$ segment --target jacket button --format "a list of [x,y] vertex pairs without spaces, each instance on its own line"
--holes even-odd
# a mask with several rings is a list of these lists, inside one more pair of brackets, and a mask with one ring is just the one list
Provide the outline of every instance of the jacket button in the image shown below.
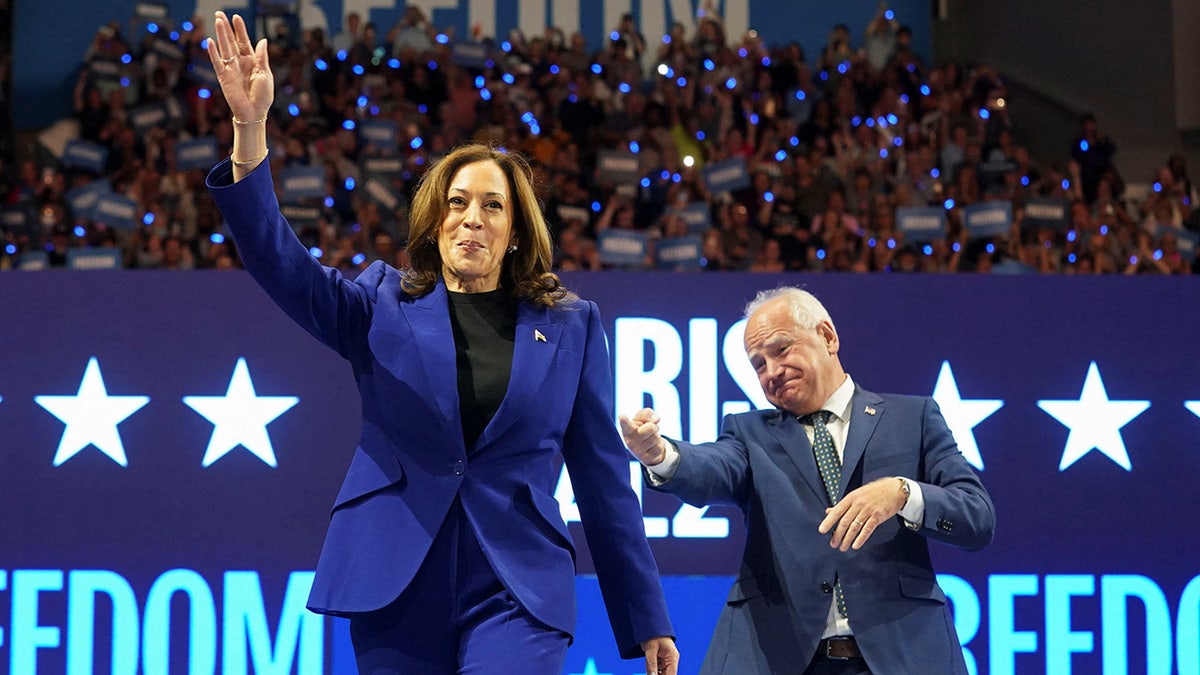
[[821,587],[822,592],[826,594],[831,593],[833,589],[832,585],[828,582],[822,582]]
[[460,476],[465,473],[465,461],[461,460],[456,460],[452,467],[454,474]]

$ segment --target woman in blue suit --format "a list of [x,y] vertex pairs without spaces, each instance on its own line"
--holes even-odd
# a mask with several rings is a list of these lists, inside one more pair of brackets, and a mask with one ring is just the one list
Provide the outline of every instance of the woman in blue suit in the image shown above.
[[644,535],[639,503],[628,482],[628,458],[611,416],[613,394],[605,341],[596,306],[569,293],[550,270],[551,242],[522,159],[478,145],[462,146],[429,169],[411,203],[409,245],[411,268],[401,271],[377,261],[352,281],[313,260],[280,213],[268,163],[266,119],[275,91],[264,39],[253,46],[241,17],[218,12],[208,50],[235,123],[232,157],[212,169],[207,181],[253,278],[291,318],[350,362],[363,404],[361,437],[335,504],[308,605],[313,611],[348,616],[360,673],[560,673],[575,625],[574,548],[553,496],[560,452],[571,475],[587,538],[619,649],[625,658],[645,657],[648,673],[676,673],[678,658],[656,567]]

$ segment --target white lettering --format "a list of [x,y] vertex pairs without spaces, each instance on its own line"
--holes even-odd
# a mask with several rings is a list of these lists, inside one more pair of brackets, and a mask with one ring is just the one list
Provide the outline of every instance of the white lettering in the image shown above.
[[1065,210],[1061,205],[1032,203],[1026,205],[1025,209],[1026,217],[1042,220],[1061,220],[1065,218]]
[[[683,360],[683,347],[680,335],[670,323],[655,318],[621,317],[615,321],[614,331],[615,349],[615,409],[622,414],[630,414],[647,406],[646,397],[650,397],[649,407],[654,408],[661,418],[660,427],[664,436],[680,439],[682,435],[680,395],[673,382],[681,372]],[[647,344],[653,348],[652,367],[647,370],[646,349]]]
[[612,253],[631,254],[640,254],[644,252],[644,243],[636,239],[630,239],[619,237],[606,237],[602,243],[602,250]]

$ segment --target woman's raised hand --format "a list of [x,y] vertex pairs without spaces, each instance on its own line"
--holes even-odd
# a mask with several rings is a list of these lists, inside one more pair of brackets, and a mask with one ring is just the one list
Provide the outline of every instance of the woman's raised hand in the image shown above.
[[273,100],[274,92],[274,83],[268,60],[267,40],[263,37],[256,45],[252,44],[243,18],[235,13],[231,21],[223,11],[216,11],[213,35],[209,39],[207,49],[222,91],[236,121],[242,123],[254,123],[265,118]]

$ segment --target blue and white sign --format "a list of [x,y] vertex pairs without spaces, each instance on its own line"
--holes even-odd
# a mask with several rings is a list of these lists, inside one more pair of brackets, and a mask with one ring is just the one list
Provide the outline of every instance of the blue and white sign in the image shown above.
[[597,155],[597,159],[595,171],[597,182],[613,184],[633,184],[639,179],[640,165],[637,156],[627,151],[601,150]]
[[744,157],[739,156],[705,166],[702,170],[702,175],[709,192],[714,195],[721,192],[730,192],[746,188],[751,185],[751,180]]
[[700,201],[702,202],[691,202],[678,211],[678,217],[686,223],[688,231],[692,233],[702,233],[712,227],[712,223],[711,208],[709,203]]
[[480,70],[487,68],[491,58],[488,46],[481,42],[457,41],[451,44],[451,59],[457,64],[465,68]]
[[142,105],[129,111],[129,122],[135,131],[143,135],[153,128],[162,126],[167,119],[167,112],[162,104],[157,102]]
[[1200,242],[1200,234],[1187,230],[1178,229],[1168,225],[1160,225],[1158,229],[1157,236],[1161,239],[1165,233],[1171,233],[1175,235],[1177,248],[1181,256],[1190,263],[1195,261],[1197,246]]
[[203,137],[190,140],[182,140],[177,143],[176,148],[177,155],[176,160],[178,168],[186,170],[195,169],[205,171],[209,170],[218,163],[218,147],[215,138],[209,137]]
[[368,157],[362,160],[362,168],[364,173],[373,174],[390,177],[396,177],[402,175],[404,168],[404,159],[398,156],[378,156],[374,157]]
[[661,239],[656,242],[655,249],[656,268],[678,271],[695,270],[701,269],[702,247],[702,241],[700,235],[690,235],[681,237]]
[[63,165],[70,168],[74,167],[82,168],[97,174],[103,173],[107,160],[109,151],[105,146],[93,142],[80,139],[73,139],[66,143],[61,160]]
[[1006,201],[989,201],[967,205],[963,210],[964,222],[969,238],[988,238],[1007,235],[1010,231],[1013,218],[1011,202]]
[[317,224],[321,216],[321,208],[318,206],[302,204],[293,204],[283,203],[280,207],[281,213],[291,226],[295,229],[301,229],[312,226]]
[[67,267],[76,270],[117,270],[123,268],[122,250],[118,248],[72,248],[67,251]]
[[117,193],[109,192],[98,197],[91,216],[94,221],[104,223],[114,228],[131,229],[136,226],[139,209],[137,202],[133,199]]
[[647,252],[647,234],[641,231],[609,228],[600,232],[597,238],[601,262],[605,265],[620,267],[641,267],[646,264]]
[[92,219],[95,206],[100,197],[112,192],[109,179],[96,179],[85,185],[69,190],[65,196],[73,217],[77,219]]
[[945,237],[947,221],[945,210],[939,207],[897,207],[896,212],[896,222],[899,230],[904,233],[906,242],[913,243],[927,242]]
[[0,226],[9,231],[21,231],[25,230],[32,220],[25,206],[7,206],[0,209]]
[[1051,198],[1029,198],[1024,205],[1024,216],[1021,224],[1023,229],[1034,228],[1044,228],[1058,230],[1064,229],[1068,226],[1069,204],[1066,200]]
[[325,173],[323,166],[305,166],[295,165],[286,167],[281,172],[281,199],[285,201],[294,201],[307,198],[320,198],[326,196]]
[[391,154],[395,153],[397,148],[397,124],[393,121],[387,120],[374,119],[361,122],[358,126],[359,136],[363,145],[372,146],[380,151]]
[[369,176],[362,186],[363,191],[384,210],[388,212],[394,211],[402,205],[401,199],[392,188],[389,182],[377,176]]

